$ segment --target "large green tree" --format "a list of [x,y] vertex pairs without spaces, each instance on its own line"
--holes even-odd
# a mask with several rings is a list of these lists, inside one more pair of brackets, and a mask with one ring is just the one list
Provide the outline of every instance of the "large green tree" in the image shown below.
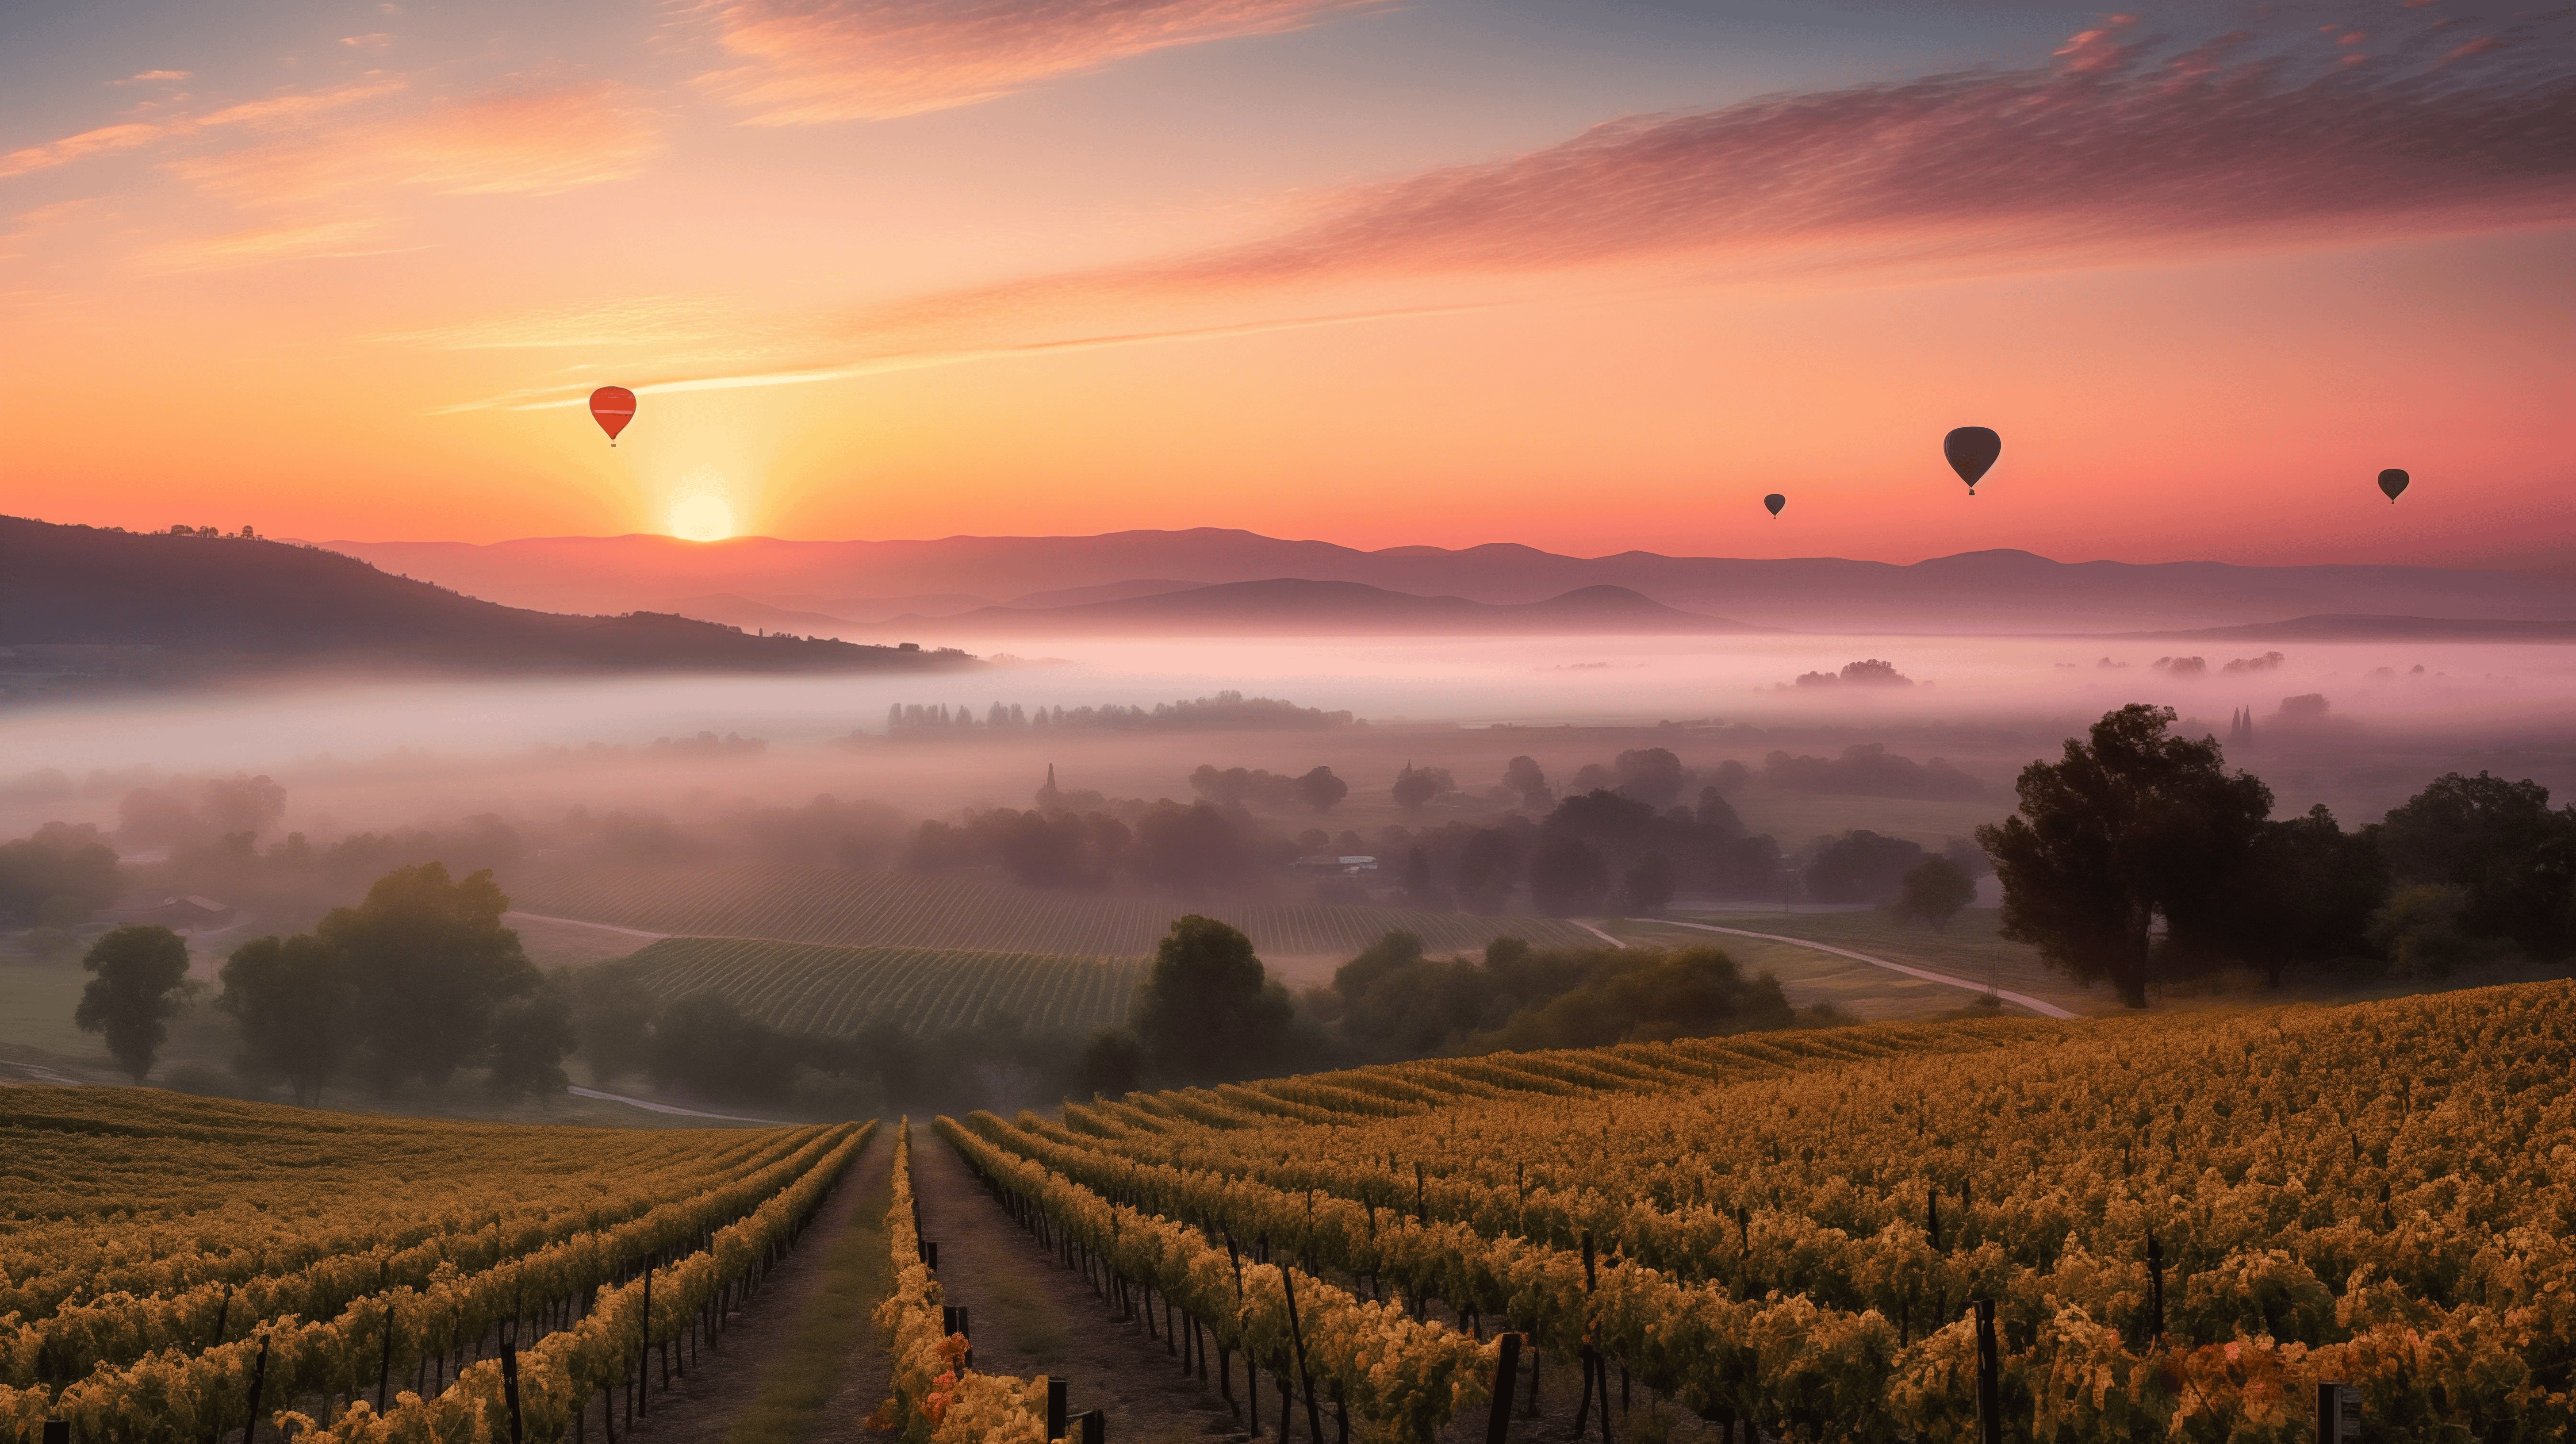
[[358,906],[333,909],[316,927],[315,936],[347,957],[358,996],[356,1030],[365,1050],[361,1067],[382,1094],[415,1077],[434,1085],[446,1083],[457,1069],[481,1058],[495,1012],[505,1001],[534,993],[542,976],[523,954],[517,935],[500,920],[510,904],[486,870],[455,880],[440,862],[398,868],[378,880]]
[[2263,823],[2233,880],[2225,920],[2229,950],[2261,969],[2276,988],[2290,966],[2358,958],[2368,949],[2367,929],[2373,914],[2389,897],[2388,873],[2377,846],[2378,828],[2346,834],[2326,806],[2317,803],[2307,814]]
[[2201,928],[2224,910],[2229,879],[2243,864],[2273,801],[2268,788],[2251,774],[2226,772],[2216,739],[2172,736],[2173,709],[2134,703],[2103,716],[2084,739],[2067,739],[2059,762],[2033,762],[2018,778],[2019,812],[2001,824],[1979,827],[1976,838],[1994,862],[2004,890],[2003,936],[2036,945],[2046,960],[2082,980],[2108,978],[2126,1007],[2146,1007],[2155,923],[2166,918],[2178,932]]
[[97,975],[86,985],[75,1011],[75,1024],[84,1031],[104,1034],[109,1052],[139,1087],[148,1075],[167,1036],[166,1021],[185,1006],[189,960],[185,941],[170,929],[155,925],[116,927],[93,943],[84,957],[82,968]]
[[1284,1056],[1294,1009],[1282,984],[1268,977],[1247,936],[1222,921],[1194,914],[1177,918],[1159,946],[1135,1007],[1134,1025],[1155,1073],[1166,1083],[1193,1084],[1259,1075]]
[[356,1040],[354,1027],[358,992],[347,955],[312,934],[256,938],[237,947],[221,968],[222,991],[214,1006],[236,1019],[241,1043],[235,1066],[247,1075],[284,1077],[299,1104],[318,1107],[324,1087],[346,1062]]

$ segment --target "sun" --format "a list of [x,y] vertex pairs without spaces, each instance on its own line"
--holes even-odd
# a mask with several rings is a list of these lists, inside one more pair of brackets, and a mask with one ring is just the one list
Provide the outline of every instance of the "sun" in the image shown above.
[[697,495],[680,501],[671,512],[671,533],[679,538],[699,542],[710,542],[726,539],[733,535],[733,517],[729,504],[715,496]]

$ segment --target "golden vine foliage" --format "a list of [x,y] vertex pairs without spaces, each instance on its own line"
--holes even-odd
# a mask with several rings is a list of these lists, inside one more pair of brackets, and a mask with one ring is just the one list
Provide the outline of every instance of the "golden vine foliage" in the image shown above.
[[[555,1305],[587,1315],[524,1351],[523,1413],[546,1418],[548,1388],[595,1387],[609,1339],[641,1305],[615,1302],[640,1260],[681,1257],[653,1298],[656,1338],[682,1327],[692,1278],[712,1289],[802,1216],[867,1134],[853,1127],[661,1132],[513,1128],[336,1115],[135,1090],[0,1089],[0,1148],[12,1165],[0,1178],[0,1295],[33,1311],[0,1313],[0,1441],[35,1440],[45,1418],[71,1419],[78,1438],[146,1444],[193,1439],[246,1419],[255,1360],[267,1348],[262,1402],[337,1401],[336,1437],[386,1438],[474,1397],[472,1367],[438,1401],[412,1401],[378,1418],[357,1398],[381,1378]],[[562,1363],[560,1385],[547,1384],[548,1359]]]
[[[960,1130],[994,1158],[1209,1229],[1267,1238],[1327,1273],[1385,1283],[1571,1350],[1588,1338],[1704,1415],[1752,1419],[1790,1438],[1953,1436],[1973,1414],[1967,1299],[1997,1299],[2008,1407],[2021,1437],[2287,1440],[2310,1428],[2305,1403],[2319,1379],[2359,1384],[2375,1429],[2455,1426],[2476,1439],[2558,1438],[2576,1430],[2576,1076],[2576,985],[2555,982],[2362,1005],[2154,1019],[1889,1027],[1418,1063],[1066,1108],[1061,1123],[977,1115]],[[2165,1255],[2165,1337],[2148,1339],[2148,1233]],[[1597,1286],[1587,1290],[1577,1249],[1588,1232],[1603,1255]]]

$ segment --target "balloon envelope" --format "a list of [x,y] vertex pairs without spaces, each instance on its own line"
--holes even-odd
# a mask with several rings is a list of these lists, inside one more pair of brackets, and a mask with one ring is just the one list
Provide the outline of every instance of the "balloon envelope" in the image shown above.
[[1999,456],[2001,447],[2000,435],[1989,428],[1970,426],[1953,429],[1944,438],[1943,449],[1946,460],[1972,491]]
[[2392,468],[2381,471],[2378,476],[2378,488],[2394,503],[2402,492],[2407,489],[2410,479],[2409,474],[2405,470]]
[[636,397],[632,391],[622,387],[610,386],[595,390],[588,401],[592,415],[613,442],[632,419],[636,409]]
[[1785,506],[1786,499],[1784,494],[1767,494],[1762,502],[1773,517],[1777,517]]

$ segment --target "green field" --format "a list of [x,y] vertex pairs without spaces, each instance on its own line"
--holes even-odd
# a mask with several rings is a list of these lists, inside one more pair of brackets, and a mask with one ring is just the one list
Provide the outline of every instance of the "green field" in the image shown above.
[[1880,911],[1778,913],[1712,912],[1676,908],[1672,918],[1817,942],[1947,974],[1975,985],[1968,989],[1949,987],[1831,954],[1766,940],[1703,932],[1640,919],[1612,924],[1622,937],[1660,944],[1715,943],[1750,971],[1772,971],[1798,1005],[1827,1001],[1855,1017],[1871,1021],[1930,1017],[1960,1008],[1989,986],[2032,995],[2084,1016],[2121,1012],[2108,987],[2087,989],[2042,963],[2035,948],[1999,937],[1999,909],[1969,909],[1955,916],[1945,930],[1905,924]]
[[647,946],[626,963],[646,990],[665,1001],[713,990],[762,1023],[789,1032],[846,1036],[879,1019],[891,1019],[915,1034],[964,1025],[987,1013],[1010,1014],[1030,1028],[1082,1030],[1125,1022],[1132,993],[1145,967],[1137,960],[892,947],[839,947],[765,940],[673,938]]
[[757,863],[661,868],[573,863],[535,863],[516,868],[503,880],[516,910],[693,938],[752,938],[839,946],[959,950],[1099,958],[1148,956],[1178,914],[1198,911],[1241,927],[1265,957],[1350,957],[1393,929],[1415,932],[1434,953],[1479,949],[1493,937],[1512,933],[1540,946],[1588,946],[1597,940],[1570,923],[1534,916],[1495,917],[1316,902],[1234,901],[1191,904],[1091,894],[1043,892],[982,880]]

